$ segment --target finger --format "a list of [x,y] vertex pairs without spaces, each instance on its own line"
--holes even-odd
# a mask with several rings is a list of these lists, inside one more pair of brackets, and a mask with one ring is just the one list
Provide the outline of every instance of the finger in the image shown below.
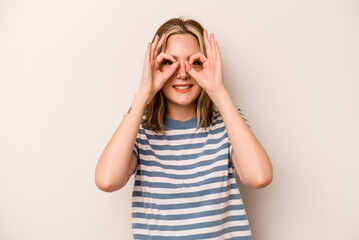
[[203,36],[206,50],[207,56],[208,57],[210,56],[208,56],[210,49],[210,43],[208,38],[208,34],[207,30],[204,30]]
[[214,33],[211,33],[210,36],[211,49],[211,53],[214,58],[215,56],[215,48],[214,37]]
[[154,41],[151,47],[151,56],[150,54],[151,58],[152,60],[154,56],[155,47],[156,48],[159,36],[156,34]]
[[190,65],[188,61],[185,61],[186,72],[187,71],[196,81],[197,77],[197,73],[198,75],[197,71],[194,70]]
[[163,72],[163,76],[164,76],[166,82],[170,77],[171,77],[176,70],[178,68],[179,64],[178,62],[174,63],[173,63],[170,68],[166,71]]
[[161,53],[156,57],[155,64],[155,69],[161,68],[160,67],[160,65],[164,60],[165,59],[172,61],[174,64],[176,61],[176,60],[173,56],[163,52]]
[[165,32],[161,37],[155,50],[155,56],[157,56],[158,52],[162,45],[165,39]]
[[[151,68],[150,56],[151,42],[148,42],[147,45],[145,55],[143,69],[142,76],[142,80],[146,75],[146,78],[148,74],[151,73],[150,67]],[[145,81],[144,79],[143,81]]]
[[193,64],[194,60],[200,59],[199,60],[202,64],[207,61],[207,58],[200,52],[197,53],[193,55],[189,58],[189,64]]
[[146,50],[145,55],[145,62],[144,67],[148,66],[147,65],[150,61],[150,56],[151,42],[149,42],[148,41]]
[[221,55],[218,43],[219,42],[215,41],[215,46],[217,59],[221,61],[222,61],[221,56]]
[[164,59],[171,60],[174,64],[176,61],[176,60],[173,56],[163,52],[161,53],[156,57],[156,61],[159,65],[163,60]]
[[145,60],[149,60],[150,51],[151,43],[152,42],[148,42],[147,45],[145,55]]
[[211,48],[214,48],[214,33],[211,33],[210,36],[210,40]]

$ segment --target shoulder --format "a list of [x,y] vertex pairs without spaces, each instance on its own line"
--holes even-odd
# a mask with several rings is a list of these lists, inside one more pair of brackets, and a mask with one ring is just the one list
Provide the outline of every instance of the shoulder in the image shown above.
[[[214,104],[213,111],[213,123],[214,125],[217,121],[218,120],[223,121],[221,114],[216,106]],[[252,127],[250,123],[240,107],[236,106],[237,110],[248,126],[249,128],[253,128]]]

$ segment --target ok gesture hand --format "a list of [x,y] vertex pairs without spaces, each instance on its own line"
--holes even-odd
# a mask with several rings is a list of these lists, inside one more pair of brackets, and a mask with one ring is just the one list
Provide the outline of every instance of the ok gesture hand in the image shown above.
[[[205,45],[207,54],[207,57],[200,52],[195,54],[190,57],[189,62],[186,61],[186,70],[198,83],[209,95],[216,93],[216,91],[220,90],[224,87],[222,67],[222,63],[221,56],[218,44],[218,42],[214,40],[214,34],[212,33],[209,41],[207,30],[204,30],[203,35]],[[199,60],[202,64],[203,68],[199,71],[197,71],[191,67],[192,63],[196,60]]]
[[[147,103],[149,103],[154,96],[163,86],[166,82],[173,74],[178,67],[178,63],[174,57],[166,53],[162,52],[158,55],[157,54],[163,43],[165,39],[165,34],[163,34],[160,40],[158,35],[156,35],[153,43],[148,43],[146,51],[145,56],[144,66],[142,76],[140,90],[142,94],[146,97]],[[171,66],[168,71],[160,71],[160,65],[165,59],[170,60],[174,62]]]

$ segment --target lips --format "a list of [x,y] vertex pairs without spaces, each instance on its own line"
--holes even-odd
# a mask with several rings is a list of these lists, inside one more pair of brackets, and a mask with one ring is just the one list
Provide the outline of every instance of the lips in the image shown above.
[[176,84],[172,85],[172,87],[177,86],[193,86],[193,84]]
[[193,85],[189,84],[184,84],[186,85],[173,85],[173,88],[177,91],[182,92],[188,90],[190,90],[191,89]]

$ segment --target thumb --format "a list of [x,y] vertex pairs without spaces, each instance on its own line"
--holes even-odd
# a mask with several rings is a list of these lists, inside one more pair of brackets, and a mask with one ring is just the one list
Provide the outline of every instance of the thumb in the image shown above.
[[171,64],[170,68],[166,71],[164,72],[163,73],[164,78],[167,79],[171,77],[177,68],[179,63],[178,62],[174,62],[176,63]]

